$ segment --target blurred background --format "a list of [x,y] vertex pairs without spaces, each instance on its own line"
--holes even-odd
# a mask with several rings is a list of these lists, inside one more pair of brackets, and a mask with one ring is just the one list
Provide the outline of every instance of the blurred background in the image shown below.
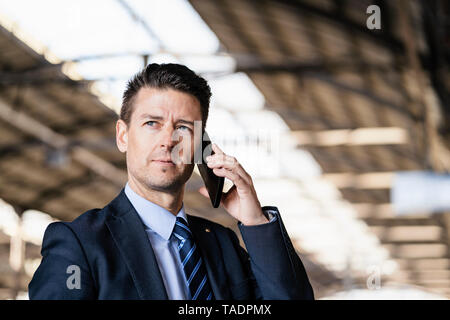
[[[40,247],[45,229],[53,220],[71,221],[90,208],[102,208],[118,194],[126,181],[126,161],[115,145],[115,123],[126,81],[148,63],[174,62],[185,64],[208,80],[213,92],[207,129],[211,138],[227,153],[235,156],[252,176],[261,204],[277,206],[293,243],[304,263],[317,299],[446,299],[450,297],[450,71],[450,2],[443,0],[277,0],[77,0],[0,0],[0,299],[27,299],[27,285],[41,260]],[[186,186],[184,204],[188,213],[209,218],[232,228],[239,234],[235,221],[222,209],[212,209],[209,201],[196,191],[203,183],[196,171]]]

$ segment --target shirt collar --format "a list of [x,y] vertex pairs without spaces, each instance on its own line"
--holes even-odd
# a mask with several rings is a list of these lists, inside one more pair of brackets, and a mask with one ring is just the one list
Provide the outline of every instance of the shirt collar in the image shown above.
[[166,240],[169,240],[176,222],[176,217],[181,217],[187,222],[186,215],[184,209],[184,203],[182,203],[182,207],[176,216],[166,209],[142,197],[132,190],[127,182],[125,188],[125,193],[146,227],[157,233]]

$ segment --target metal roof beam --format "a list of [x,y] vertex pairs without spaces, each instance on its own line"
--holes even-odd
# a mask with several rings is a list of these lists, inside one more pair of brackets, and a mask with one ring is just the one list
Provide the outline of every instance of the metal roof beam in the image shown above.
[[313,131],[304,131],[296,130],[291,132],[291,134],[298,142],[298,146],[306,145],[323,146],[330,146],[349,145],[353,146],[370,145],[388,145],[406,144],[410,142],[409,134],[406,129],[398,127],[375,127],[371,128],[365,127],[367,128],[346,129]]
[[301,13],[312,14],[329,20],[338,23],[344,27],[356,32],[359,34],[371,39],[389,49],[397,53],[403,53],[404,47],[401,41],[390,35],[382,32],[374,32],[374,30],[369,30],[366,26],[352,20],[344,16],[337,16],[335,10],[329,11],[320,8],[305,2],[296,0],[279,0],[278,2],[289,6]]
[[45,203],[53,199],[64,195],[69,189],[74,188],[85,185],[91,182],[95,179],[95,175],[89,173],[92,172],[88,171],[82,175],[78,178],[69,178],[66,180],[61,181],[58,185],[50,188],[43,189],[35,198],[33,202],[33,207],[39,208],[45,205]]
[[[24,113],[15,111],[10,105],[0,98],[0,118],[27,134],[32,136],[42,141],[47,145],[53,148],[58,149],[68,150],[70,143],[69,139],[62,135],[55,132],[48,127]],[[126,173],[93,153],[80,146],[76,146],[70,149],[72,158],[106,179],[117,185],[122,186],[126,180]]]

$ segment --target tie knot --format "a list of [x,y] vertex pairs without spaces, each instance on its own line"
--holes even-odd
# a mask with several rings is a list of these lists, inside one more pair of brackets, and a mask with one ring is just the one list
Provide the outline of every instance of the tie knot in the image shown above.
[[192,238],[192,234],[188,226],[187,227],[187,222],[182,218],[181,217],[177,217],[173,231],[173,235],[180,241],[184,241],[188,239]]

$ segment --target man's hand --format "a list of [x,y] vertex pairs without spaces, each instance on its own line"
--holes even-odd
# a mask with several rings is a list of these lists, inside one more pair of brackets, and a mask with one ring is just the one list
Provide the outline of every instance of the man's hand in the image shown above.
[[[218,146],[213,143],[212,148],[215,154],[206,158],[208,167],[212,168],[214,173],[218,176],[230,179],[234,184],[228,192],[222,194],[221,203],[228,213],[245,225],[256,225],[269,222],[263,212],[250,176],[234,157],[226,155]],[[210,198],[205,187],[201,187],[198,191],[207,198]]]

